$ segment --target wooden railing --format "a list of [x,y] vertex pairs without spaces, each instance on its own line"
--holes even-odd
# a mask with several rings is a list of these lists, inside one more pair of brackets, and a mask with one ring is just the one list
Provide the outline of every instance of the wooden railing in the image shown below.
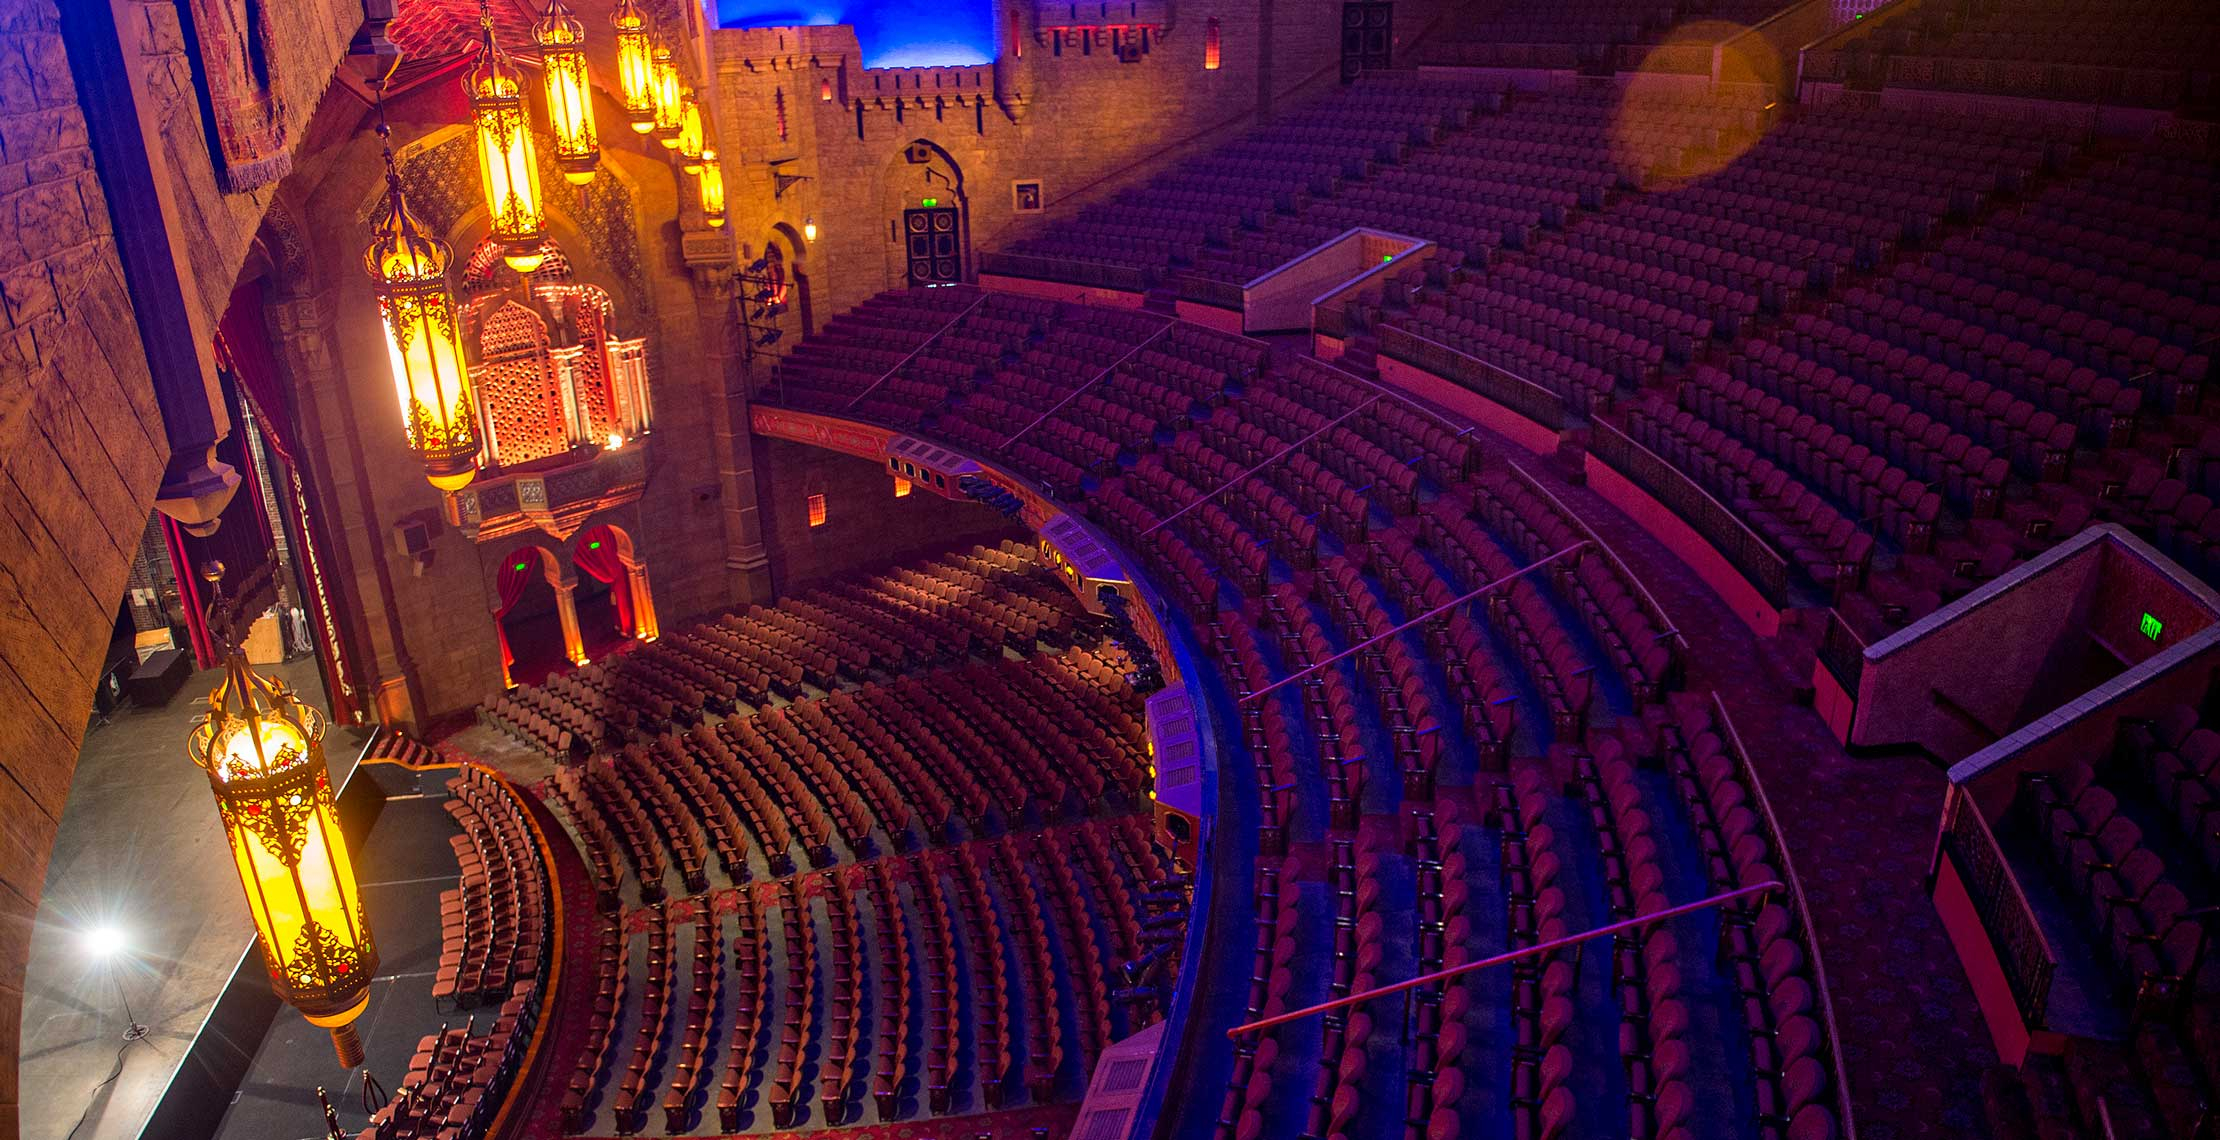
[[1848,627],[1838,611],[1830,611],[1828,622],[1817,650],[1817,657],[1848,695],[1855,699],[1860,690],[1866,643]]
[[1952,785],[1945,795],[1942,852],[1951,859],[2003,967],[2024,1023],[2032,1029],[2044,1024],[2050,988],[2059,962],[1977,802],[1958,785]]
[[1187,274],[1177,278],[1176,283],[1180,299],[1241,313],[1245,306],[1245,292],[1242,284]]
[[1029,254],[1002,252],[987,252],[980,256],[980,272],[984,274],[1024,278],[1144,294],[1153,286],[1157,274],[1145,268]]
[[1551,430],[1562,430],[1567,418],[1565,402],[1554,392],[1505,370],[1397,326],[1385,326],[1378,329],[1379,354],[1439,376],[1507,408]]
[[1676,514],[1716,550],[1777,610],[1787,603],[1788,575],[1786,560],[1692,479],[1611,425],[1599,420],[1592,422],[1589,451]]

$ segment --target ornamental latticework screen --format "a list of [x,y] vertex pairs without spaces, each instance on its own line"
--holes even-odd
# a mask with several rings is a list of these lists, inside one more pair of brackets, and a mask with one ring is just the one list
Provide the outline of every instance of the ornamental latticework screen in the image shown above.
[[516,466],[636,436],[653,426],[648,390],[645,337],[617,337],[613,301],[602,287],[574,281],[567,261],[553,245],[541,269],[518,278],[501,267],[490,245],[475,252],[464,276],[471,295],[468,336],[473,355],[471,370],[488,430],[490,459],[493,467]]

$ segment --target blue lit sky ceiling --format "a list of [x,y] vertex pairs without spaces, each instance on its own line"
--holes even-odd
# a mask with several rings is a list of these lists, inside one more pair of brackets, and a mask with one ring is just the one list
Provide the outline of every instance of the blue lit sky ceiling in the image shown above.
[[970,65],[992,62],[995,46],[992,0],[717,0],[718,20],[723,27],[766,27],[849,24],[856,28],[865,67]]

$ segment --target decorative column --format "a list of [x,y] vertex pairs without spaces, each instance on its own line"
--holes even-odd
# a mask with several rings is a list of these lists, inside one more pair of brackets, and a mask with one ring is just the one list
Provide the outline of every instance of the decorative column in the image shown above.
[[549,580],[556,593],[558,614],[563,634],[566,658],[574,664],[582,665],[587,663],[588,659],[584,649],[575,603],[576,579],[567,574]]
[[628,556],[621,559],[625,568],[627,587],[630,592],[635,638],[644,641],[654,641],[660,636],[659,624],[654,606],[645,560],[634,556]]
[[713,457],[718,471],[717,487],[722,509],[728,598],[734,604],[745,604],[770,600],[772,588],[762,527],[749,406],[749,378],[735,341],[737,322],[733,311],[737,290],[729,274],[696,275],[696,321],[706,365],[702,374],[722,379],[722,388],[708,388]]

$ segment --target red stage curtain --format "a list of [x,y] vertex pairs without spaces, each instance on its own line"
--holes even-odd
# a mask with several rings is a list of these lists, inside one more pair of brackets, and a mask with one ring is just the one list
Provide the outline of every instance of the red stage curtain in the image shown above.
[[292,432],[291,411],[265,325],[262,282],[259,278],[236,287],[218,326],[218,349],[220,361],[255,407],[267,443],[287,465],[296,464],[298,454]]
[[620,631],[629,636],[634,632],[628,574],[617,552],[617,539],[614,531],[605,524],[591,528],[580,536],[573,549],[573,562],[582,570],[599,582],[610,585]]
[[505,560],[498,571],[496,584],[499,606],[493,613],[504,670],[514,665],[514,660],[502,621],[522,596],[539,570],[539,555],[528,547],[514,552]]

